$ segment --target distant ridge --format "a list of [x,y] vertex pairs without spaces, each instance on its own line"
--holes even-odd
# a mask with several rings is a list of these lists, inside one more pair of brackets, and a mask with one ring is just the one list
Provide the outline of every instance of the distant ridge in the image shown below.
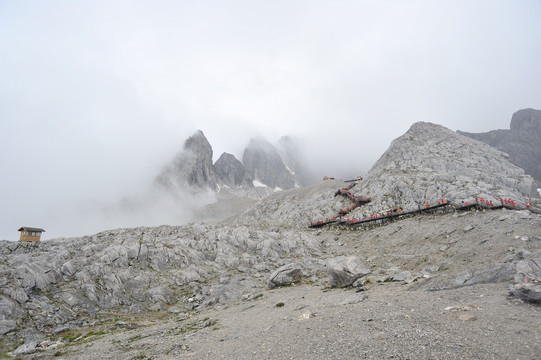
[[529,108],[515,112],[512,117],[509,130],[494,130],[483,133],[471,133],[460,131],[456,132],[460,134],[488,144],[509,155],[512,163],[524,169],[526,173],[534,177],[539,187],[541,187],[541,111]]

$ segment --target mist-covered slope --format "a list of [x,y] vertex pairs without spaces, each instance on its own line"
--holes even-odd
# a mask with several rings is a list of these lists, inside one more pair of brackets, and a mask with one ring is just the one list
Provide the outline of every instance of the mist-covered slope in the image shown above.
[[295,175],[292,170],[288,169],[277,150],[271,143],[263,139],[252,139],[244,151],[242,161],[249,175],[259,183],[264,184],[272,189],[290,189],[294,187],[296,182]]

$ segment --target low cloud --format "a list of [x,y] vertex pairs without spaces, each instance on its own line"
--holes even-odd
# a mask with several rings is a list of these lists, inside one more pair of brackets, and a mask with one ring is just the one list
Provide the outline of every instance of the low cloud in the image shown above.
[[[44,227],[46,231],[43,235],[44,239],[90,235],[110,229],[145,226],[174,225],[181,225],[196,220],[192,217],[194,210],[216,201],[215,193],[205,191],[193,192],[171,193],[154,187],[146,191],[141,191],[140,195],[109,201],[86,200],[73,203],[69,202],[62,205],[56,205],[48,211],[30,214],[28,218],[33,218],[32,224]],[[11,227],[10,236],[4,239],[11,240],[17,240],[15,223]]]

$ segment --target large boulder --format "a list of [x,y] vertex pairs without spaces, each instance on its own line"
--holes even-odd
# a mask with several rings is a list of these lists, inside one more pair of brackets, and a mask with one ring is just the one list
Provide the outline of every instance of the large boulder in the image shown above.
[[518,298],[531,303],[541,304],[541,284],[522,283],[524,284],[516,284],[512,287],[511,294]]
[[326,266],[330,284],[333,287],[346,287],[351,285],[358,279],[366,275],[370,274],[370,270],[365,265],[359,258],[352,256],[347,257],[345,256],[342,256],[334,258],[328,260]]
[[270,276],[267,284],[269,288],[274,288],[274,287],[290,285],[295,282],[301,281],[302,273],[302,269],[298,263],[290,263],[279,268],[273,272]]
[[17,328],[17,322],[21,320],[24,316],[24,311],[18,303],[10,298],[6,296],[0,294],[0,336],[16,330]]
[[517,263],[516,268],[515,283],[511,290],[511,294],[523,300],[534,303],[541,303],[541,258],[536,259],[522,260]]

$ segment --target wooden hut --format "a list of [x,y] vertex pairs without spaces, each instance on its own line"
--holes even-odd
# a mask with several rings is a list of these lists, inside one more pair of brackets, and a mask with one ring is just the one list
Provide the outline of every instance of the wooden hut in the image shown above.
[[19,241],[26,241],[39,242],[42,232],[45,232],[45,230],[40,228],[26,227],[22,227],[17,231],[21,232]]

